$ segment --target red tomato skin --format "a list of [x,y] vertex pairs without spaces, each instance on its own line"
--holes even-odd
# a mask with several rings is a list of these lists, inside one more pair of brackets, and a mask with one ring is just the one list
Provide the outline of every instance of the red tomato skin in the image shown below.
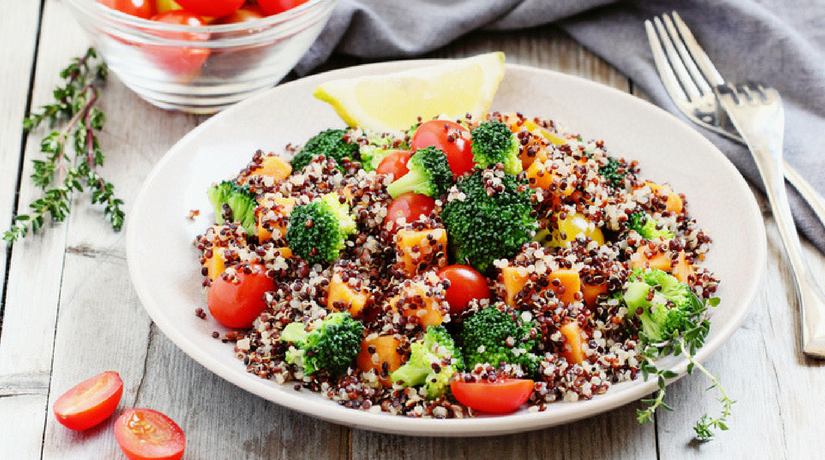
[[[144,45],[151,58],[163,69],[173,75],[180,76],[191,75],[200,69],[210,54],[210,50],[206,48],[186,47],[175,47],[155,45]],[[194,26],[205,26],[206,22],[199,16],[185,10],[171,10],[151,17],[152,20],[168,24]],[[210,34],[205,32],[195,33],[162,31],[164,32],[152,32],[160,37],[177,40],[184,40],[196,42],[209,40]]]
[[243,6],[246,0],[175,0],[182,8],[198,15],[214,17],[220,17],[230,15]]
[[428,215],[435,209],[435,200],[429,196],[412,192],[407,192],[397,197],[390,203],[385,221],[391,223],[389,230],[391,233],[395,231],[397,226],[395,222],[399,217],[405,217],[407,224],[416,220],[421,214]]
[[410,171],[408,170],[407,164],[411,156],[411,151],[405,150],[398,150],[387,155],[380,163],[376,170],[376,174],[393,174],[393,181],[398,179]]
[[288,10],[307,2],[309,0],[258,0],[258,4],[267,15],[274,15]]
[[[115,437],[126,457],[132,460],[179,460],[183,456],[186,442],[185,435],[179,426],[169,417],[157,411],[143,408],[128,409],[119,417],[115,423],[114,431]],[[165,444],[152,442],[151,435],[142,437],[129,426],[135,426],[139,432],[140,428],[135,425],[144,423],[151,425],[155,430],[151,432],[156,436],[164,438]]]
[[139,17],[145,19],[149,19],[156,14],[155,5],[155,0],[98,0],[98,2],[109,8],[117,10],[127,14]]
[[439,120],[432,120],[423,123],[417,128],[410,143],[412,151],[431,146],[439,148],[446,154],[455,179],[472,170],[474,166],[470,131],[466,128],[455,122]]
[[261,9],[254,6],[239,9],[229,15],[228,15],[217,20],[214,24],[226,24],[241,23],[261,19],[266,16]]
[[[116,409],[122,396],[123,390],[123,382],[118,373],[113,371],[106,371],[80,383],[59,397],[53,406],[53,411],[57,421],[71,430],[80,431],[94,427],[106,420]],[[77,398],[87,396],[83,401],[77,401]]]
[[491,413],[508,413],[517,409],[527,401],[533,390],[534,382],[528,379],[506,379],[491,383],[487,382],[471,382],[455,381],[451,382],[451,391],[458,401],[464,405],[479,411]]
[[450,310],[452,314],[457,314],[463,311],[471,300],[476,299],[485,299],[490,298],[491,293],[485,277],[476,270],[469,266],[465,265],[450,265],[439,270],[437,274],[440,279],[448,279],[450,282],[450,287],[446,290],[445,297],[450,306]]
[[[235,275],[240,282],[235,284],[227,280],[227,272],[223,273],[213,281],[208,293],[207,302],[210,312],[217,321],[230,328],[250,328],[257,317],[267,308],[264,298],[264,294],[275,289],[274,281],[266,275],[266,269],[261,264],[242,264],[235,267]],[[250,269],[252,273],[246,273],[246,266]]]

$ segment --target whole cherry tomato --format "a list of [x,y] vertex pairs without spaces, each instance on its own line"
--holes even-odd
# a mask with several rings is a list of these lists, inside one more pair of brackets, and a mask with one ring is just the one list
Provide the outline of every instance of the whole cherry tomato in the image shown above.
[[274,15],[288,10],[307,2],[309,0],[258,0],[258,4],[267,15]]
[[430,146],[434,146],[441,149],[446,155],[452,171],[456,178],[473,169],[474,166],[470,131],[458,123],[440,120],[432,120],[423,123],[418,127],[413,136],[410,144],[413,151]]
[[53,411],[59,423],[73,430],[86,430],[99,424],[109,417],[116,409],[123,392],[123,382],[118,373],[113,371],[107,371],[86,380],[72,388],[58,398],[53,407]]
[[[175,47],[156,45],[143,45],[153,60],[162,68],[171,74],[178,76],[188,76],[199,70],[210,54],[210,50],[206,48],[188,47]],[[185,10],[171,10],[164,13],[156,15],[151,20],[168,24],[194,26],[202,26],[207,25],[201,17]],[[153,34],[166,38],[176,40],[183,40],[196,42],[209,40],[211,34],[203,32],[178,32],[160,31]]]
[[533,390],[534,381],[526,379],[505,379],[492,382],[485,381],[477,382],[452,381],[450,388],[457,400],[466,406],[483,412],[494,413],[506,413],[514,411],[526,402]]
[[255,6],[251,6],[239,9],[227,16],[218,19],[214,24],[226,24],[241,23],[256,20],[265,17],[265,15],[261,9]]
[[184,9],[201,16],[219,17],[226,16],[231,14],[243,6],[246,0],[174,0]]
[[405,175],[409,170],[406,165],[411,156],[411,152],[407,150],[398,150],[387,155],[380,163],[376,170],[378,174],[393,174],[393,180],[396,180]]
[[254,321],[266,308],[264,294],[275,289],[274,281],[266,275],[265,268],[259,264],[241,264],[236,266],[234,270],[227,270],[214,280],[208,292],[207,303],[211,314],[216,320],[227,327],[238,328],[250,328]]
[[186,441],[183,431],[171,418],[159,412],[150,409],[136,408],[126,410],[116,421],[114,429],[115,438],[126,456],[131,460],[178,460],[183,456]]
[[147,19],[151,18],[156,13],[154,0],[98,0],[98,2],[108,7],[122,12],[131,15]]
[[412,192],[408,192],[399,196],[390,203],[385,221],[391,223],[390,232],[396,231],[396,220],[402,217],[409,223],[416,221],[420,215],[429,215],[435,207],[435,200],[429,196]]
[[450,310],[452,314],[457,314],[466,309],[468,303],[474,299],[486,299],[490,297],[491,293],[484,276],[470,266],[464,265],[450,265],[439,270],[437,274],[440,279],[446,279],[450,281],[450,287],[446,290],[445,297],[450,306]]

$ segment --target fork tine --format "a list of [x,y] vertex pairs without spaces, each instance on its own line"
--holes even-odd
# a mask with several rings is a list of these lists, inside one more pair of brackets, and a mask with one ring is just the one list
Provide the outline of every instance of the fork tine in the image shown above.
[[701,70],[705,78],[709,81],[711,85],[719,85],[725,83],[724,79],[714,66],[705,52],[698,43],[689,28],[676,11],[673,11],[672,14],[675,25],[681,35],[685,45],[693,57],[693,59]]
[[655,17],[654,22],[655,26],[665,50],[665,53],[678,80],[691,100],[699,98],[701,94],[695,83],[694,83],[681,58],[675,48],[672,41],[659,17]]
[[653,54],[655,64],[666,89],[673,100],[679,102],[688,102],[689,100],[680,85],[667,59],[663,48],[652,23],[648,20],[645,20],[645,27]]
[[707,81],[698,68],[694,60],[686,48],[681,37],[669,15],[663,13],[662,18],[669,36],[689,73],[699,89],[700,93],[705,94],[713,92]]

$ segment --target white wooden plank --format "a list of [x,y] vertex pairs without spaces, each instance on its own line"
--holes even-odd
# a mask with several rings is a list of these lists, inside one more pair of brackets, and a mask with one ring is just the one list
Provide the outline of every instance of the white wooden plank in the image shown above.
[[[635,415],[636,405],[630,405],[605,414],[561,427],[507,436],[486,438],[416,438],[392,436],[356,430],[352,433],[352,455],[354,459],[393,458],[415,459],[422,458],[456,458],[479,459],[524,458],[528,459],[551,458],[656,458],[655,428],[653,424],[639,426]],[[630,89],[628,80],[603,61],[589,52],[565,35],[551,28],[544,28],[514,33],[485,33],[475,34],[434,53],[431,57],[462,57],[495,50],[505,51],[507,62],[555,70],[584,77],[626,91]],[[527,114],[537,116],[547,114]]]

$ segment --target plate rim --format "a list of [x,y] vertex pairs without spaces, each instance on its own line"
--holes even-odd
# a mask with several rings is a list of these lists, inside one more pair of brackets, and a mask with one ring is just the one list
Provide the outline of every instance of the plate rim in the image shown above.
[[[143,307],[157,326],[178,348],[195,361],[226,381],[255,395],[284,407],[333,423],[379,432],[417,436],[455,437],[460,436],[500,435],[539,429],[568,423],[605,412],[635,401],[655,390],[657,386],[655,380],[637,380],[635,385],[616,391],[612,388],[591,400],[574,402],[550,413],[522,413],[498,416],[443,420],[395,416],[350,409],[339,405],[330,406],[328,400],[317,394],[318,400],[309,401],[291,394],[292,390],[287,383],[281,388],[273,388],[273,383],[250,374],[239,379],[236,372],[211,355],[197,352],[196,343],[183,335],[158,312],[149,294],[150,289],[139,272],[135,254],[138,235],[134,228],[135,210],[140,209],[153,181],[171,160],[187,152],[182,146],[205,130],[275,92],[288,91],[290,87],[328,79],[360,69],[359,75],[387,73],[392,71],[441,63],[452,59],[417,59],[389,61],[336,69],[282,84],[239,103],[213,116],[193,129],[173,145],[155,165],[147,176],[134,200],[126,225],[126,254],[130,278]],[[697,131],[672,114],[657,106],[618,89],[584,78],[552,70],[517,64],[506,63],[506,72],[541,73],[557,79],[584,85],[595,91],[605,91],[639,106],[640,110],[652,110],[680,127],[687,135],[711,150],[713,155],[733,173],[737,188],[745,191],[749,199],[747,214],[760,224],[756,228],[760,241],[755,256],[757,274],[750,282],[744,304],[728,322],[714,327],[718,329],[718,339],[702,347],[695,356],[696,361],[703,362],[730,338],[751,311],[759,282],[764,276],[767,254],[766,232],[756,200],[742,175],[720,150]],[[679,374],[671,383],[685,375],[688,362],[683,356],[670,368]]]

